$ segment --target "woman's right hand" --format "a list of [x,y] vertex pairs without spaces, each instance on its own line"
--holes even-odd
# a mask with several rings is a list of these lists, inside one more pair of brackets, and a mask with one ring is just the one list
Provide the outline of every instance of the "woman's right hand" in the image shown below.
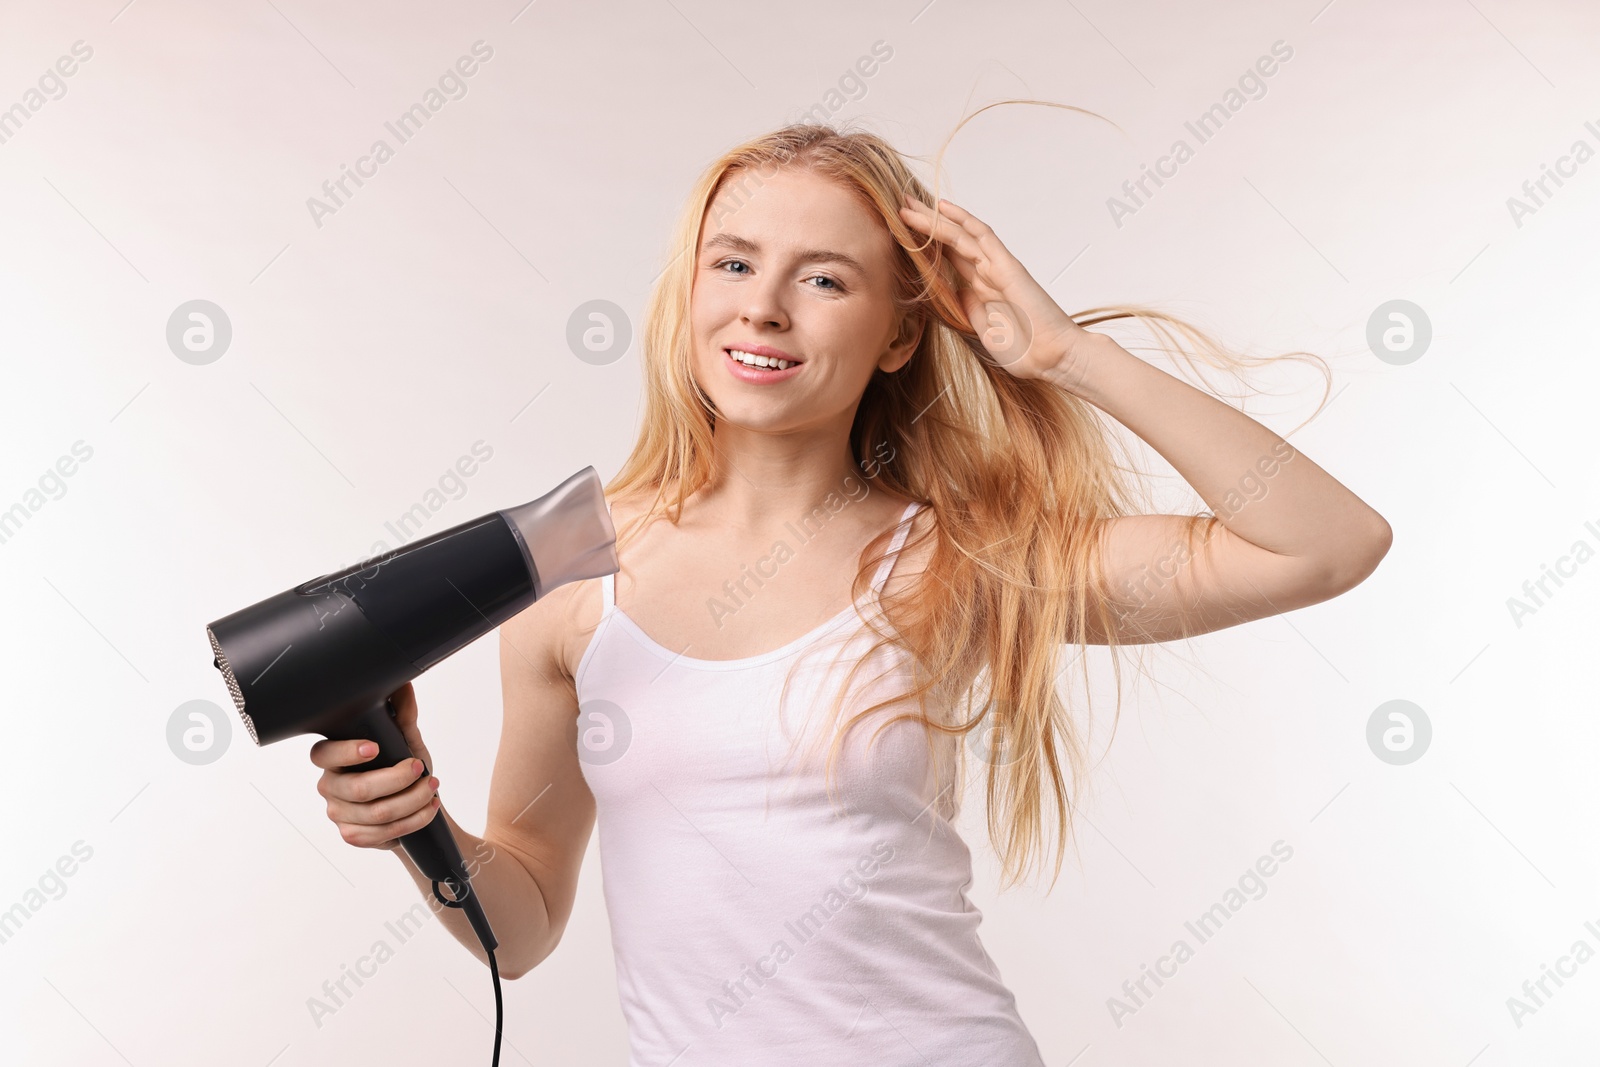
[[[417,702],[410,682],[389,697],[395,710],[395,721],[414,756],[396,765],[358,772],[343,770],[369,762],[376,752],[376,743],[368,739],[320,740],[310,748],[310,761],[324,771],[316,787],[327,802],[327,814],[347,843],[360,847],[394,850],[399,846],[399,838],[427,826],[438,813],[438,778],[419,773],[421,767],[433,768],[433,762],[417,729]],[[362,746],[370,746],[363,755]]]

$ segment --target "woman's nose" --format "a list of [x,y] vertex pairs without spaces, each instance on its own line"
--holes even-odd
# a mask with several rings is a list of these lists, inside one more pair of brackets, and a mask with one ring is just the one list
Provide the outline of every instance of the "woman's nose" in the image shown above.
[[744,320],[753,324],[768,325],[781,327],[787,324],[787,315],[779,289],[780,282],[761,279],[746,288],[742,314]]

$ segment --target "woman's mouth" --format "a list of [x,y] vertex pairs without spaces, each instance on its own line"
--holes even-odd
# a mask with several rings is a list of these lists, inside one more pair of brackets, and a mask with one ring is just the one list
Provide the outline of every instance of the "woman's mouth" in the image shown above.
[[[796,375],[804,364],[773,359],[762,356],[755,356],[738,349],[723,349],[724,362],[734,377],[744,381],[762,384],[769,384],[786,380]],[[788,364],[782,368],[779,364]]]

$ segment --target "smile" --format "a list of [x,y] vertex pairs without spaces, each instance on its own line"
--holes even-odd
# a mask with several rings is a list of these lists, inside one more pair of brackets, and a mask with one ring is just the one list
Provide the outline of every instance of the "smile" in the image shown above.
[[784,381],[798,374],[804,363],[775,359],[750,354],[738,349],[724,349],[724,363],[735,377],[744,381],[765,384]]

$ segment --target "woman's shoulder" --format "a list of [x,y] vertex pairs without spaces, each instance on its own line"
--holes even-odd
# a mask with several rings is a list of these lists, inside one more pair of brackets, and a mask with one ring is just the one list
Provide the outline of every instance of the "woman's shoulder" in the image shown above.
[[[573,677],[588,639],[597,627],[603,612],[602,579],[597,577],[568,582],[554,589],[506,624],[508,637],[519,649],[535,640],[535,632],[543,629],[553,643],[551,653],[569,679]],[[648,507],[648,498],[641,498],[638,494],[616,495],[608,493],[605,498],[615,534],[620,538],[623,532]]]
[[636,489],[623,493],[607,494],[606,498],[617,534],[621,536],[626,528],[634,521],[648,512],[656,496],[655,490]]

